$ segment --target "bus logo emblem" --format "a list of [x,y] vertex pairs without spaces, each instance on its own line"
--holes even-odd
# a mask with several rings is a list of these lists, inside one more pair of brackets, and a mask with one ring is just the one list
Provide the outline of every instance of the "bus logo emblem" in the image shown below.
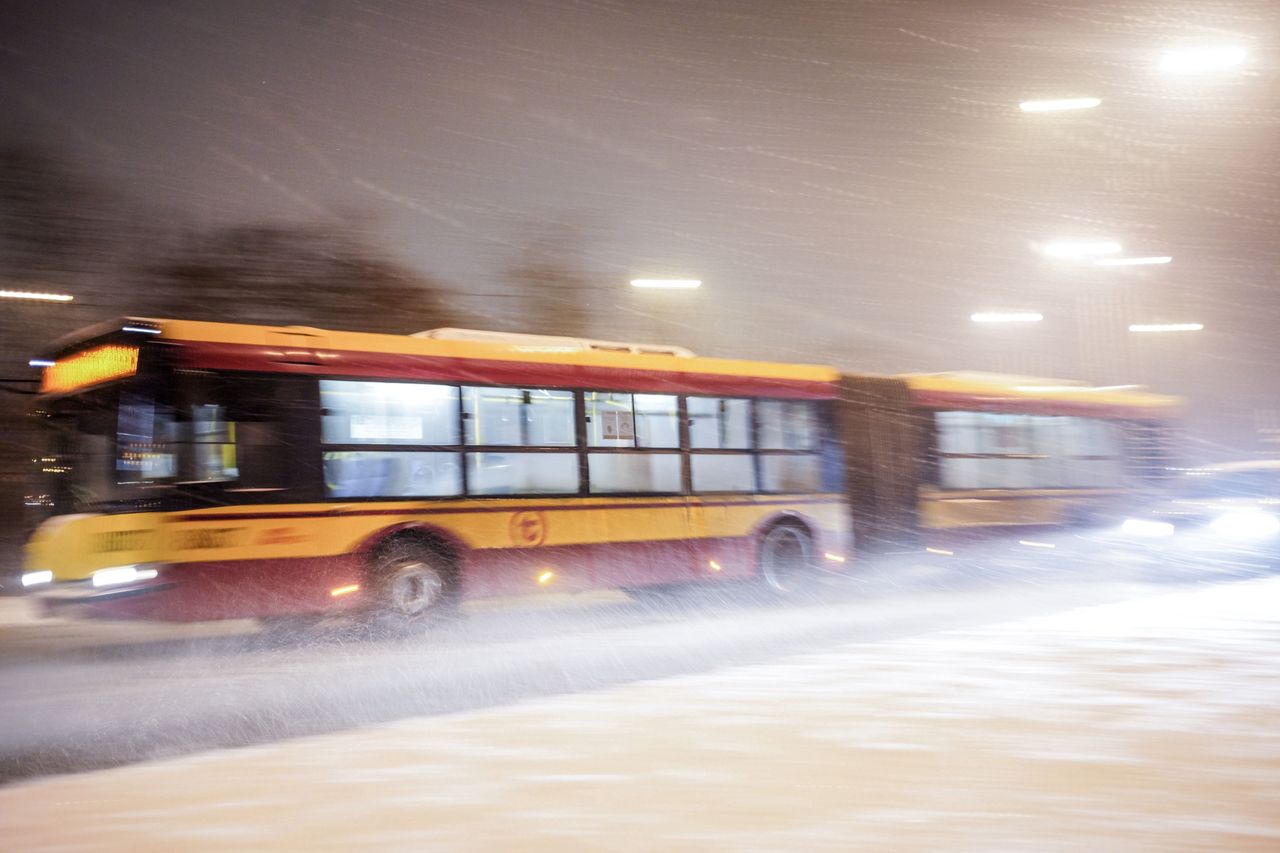
[[545,514],[541,511],[521,511],[514,514],[510,522],[509,529],[512,542],[518,546],[529,547],[541,545],[546,537],[546,525]]

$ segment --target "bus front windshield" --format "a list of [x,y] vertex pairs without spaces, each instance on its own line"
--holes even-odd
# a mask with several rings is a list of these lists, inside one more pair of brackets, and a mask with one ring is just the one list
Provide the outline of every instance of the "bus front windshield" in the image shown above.
[[45,509],[55,514],[155,508],[181,497],[194,504],[235,502],[247,495],[286,491],[294,485],[282,447],[291,441],[285,430],[280,388],[274,382],[238,381],[207,377],[177,384],[140,378],[52,401],[41,409],[50,433],[39,465],[49,480]]

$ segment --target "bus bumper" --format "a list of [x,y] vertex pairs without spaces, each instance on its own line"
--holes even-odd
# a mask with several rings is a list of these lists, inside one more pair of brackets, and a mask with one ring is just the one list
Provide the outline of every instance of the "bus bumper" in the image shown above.
[[361,594],[335,595],[358,586],[362,568],[353,556],[334,559],[320,559],[187,564],[159,567],[154,578],[96,588],[90,580],[55,582],[29,591],[44,616],[64,618],[190,622],[344,611],[362,606]]
[[31,594],[43,616],[53,618],[78,618],[125,619],[148,618],[146,614],[152,611],[155,601],[145,603],[140,599],[153,597],[175,589],[176,583],[156,579],[135,584],[128,584],[107,588],[96,588],[88,581],[63,582]]

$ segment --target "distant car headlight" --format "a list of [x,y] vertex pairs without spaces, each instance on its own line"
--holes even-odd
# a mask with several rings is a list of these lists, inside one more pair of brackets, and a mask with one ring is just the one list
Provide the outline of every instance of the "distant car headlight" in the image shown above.
[[1224,537],[1234,539],[1257,539],[1280,533],[1280,518],[1260,510],[1241,510],[1229,512],[1217,518],[1209,525],[1213,532]]
[[1176,532],[1173,523],[1144,519],[1128,519],[1121,525],[1121,531],[1128,535],[1146,538],[1160,538],[1170,536]]
[[143,566],[128,565],[95,571],[92,575],[92,583],[94,587],[101,587],[121,584],[151,579],[157,577],[158,573],[156,569]]

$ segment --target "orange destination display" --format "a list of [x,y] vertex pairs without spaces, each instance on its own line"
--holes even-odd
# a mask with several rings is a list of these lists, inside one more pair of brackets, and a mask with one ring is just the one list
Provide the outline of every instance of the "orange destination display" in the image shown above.
[[104,345],[80,352],[59,360],[44,370],[41,393],[65,393],[116,379],[134,375],[137,369],[139,348],[130,346],[114,345]]

